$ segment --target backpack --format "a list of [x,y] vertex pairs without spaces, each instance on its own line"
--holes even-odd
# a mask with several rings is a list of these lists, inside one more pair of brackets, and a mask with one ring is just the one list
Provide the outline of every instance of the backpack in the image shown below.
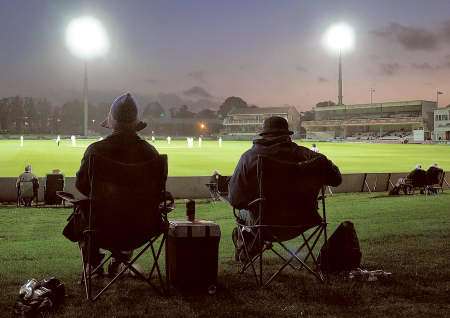
[[353,270],[360,267],[362,254],[360,248],[359,242],[353,222],[346,221],[341,223],[335,231],[329,238],[326,244],[321,248],[318,260],[321,270],[330,273],[336,273]]
[[21,287],[18,298],[13,307],[13,311],[12,316],[15,317],[26,318],[43,317],[47,317],[50,313],[55,311],[60,304],[64,301],[65,293],[64,284],[59,280],[53,277],[49,277],[40,281],[33,279],[29,280]]

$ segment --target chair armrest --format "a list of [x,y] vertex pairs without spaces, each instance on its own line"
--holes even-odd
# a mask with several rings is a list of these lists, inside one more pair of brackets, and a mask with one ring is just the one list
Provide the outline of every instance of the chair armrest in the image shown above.
[[248,207],[252,207],[251,206],[258,203],[262,201],[265,201],[265,198],[258,198],[252,201],[248,204]]
[[58,191],[56,192],[57,196],[58,196],[64,200],[73,204],[79,204],[84,201],[89,201],[90,199],[91,198],[87,197],[84,196],[76,198],[72,193],[62,191]]

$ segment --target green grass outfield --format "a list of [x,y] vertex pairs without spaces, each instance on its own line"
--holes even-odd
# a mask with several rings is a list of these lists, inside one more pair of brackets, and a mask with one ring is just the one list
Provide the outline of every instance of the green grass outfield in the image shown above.
[[[201,218],[215,221],[220,225],[222,233],[219,263],[219,287],[216,296],[172,294],[166,298],[159,296],[144,283],[129,279],[121,280],[102,298],[93,304],[84,301],[82,287],[77,284],[80,272],[80,259],[77,245],[63,238],[61,232],[71,209],[0,207],[0,317],[10,317],[10,311],[22,283],[33,277],[39,279],[51,275],[55,276],[65,283],[68,295],[65,303],[54,317],[396,317],[448,317],[450,306],[448,296],[450,276],[450,221],[449,217],[450,195],[448,191],[437,196],[422,196],[375,197],[370,194],[339,194],[327,199],[327,208],[330,225],[329,232],[333,232],[339,222],[351,219],[354,223],[359,237],[363,255],[362,266],[368,269],[381,269],[394,273],[388,281],[365,282],[351,281],[334,276],[327,284],[321,284],[310,275],[288,271],[266,289],[256,289],[251,275],[238,276],[236,264],[233,260],[233,244],[231,240],[231,233],[234,223],[230,207],[223,203],[212,204],[208,203],[197,203],[197,215]],[[183,203],[169,216],[173,219],[184,218]],[[148,269],[147,258],[138,263]]]
[[[338,165],[343,173],[362,172],[404,172],[409,171],[418,163],[426,167],[436,162],[446,170],[450,170],[450,145],[388,144],[345,143],[318,143],[319,150],[326,155]],[[55,141],[45,140],[25,140],[24,147],[20,147],[20,142],[16,140],[1,140],[0,145],[0,177],[16,176],[22,172],[25,165],[29,163],[33,164],[33,171],[39,176],[43,176],[53,169],[58,168],[62,170],[66,176],[74,176],[80,164],[80,160],[87,145],[94,140],[77,140],[77,147],[72,147],[69,140],[63,140],[58,148]],[[251,146],[251,141],[225,141],[220,149],[217,141],[204,141],[200,149],[195,141],[195,148],[188,149],[185,141],[177,140],[168,145],[166,141],[159,140],[154,144],[160,153],[168,154],[169,161],[169,175],[178,176],[211,175],[215,169],[227,175],[232,173],[241,154]],[[299,144],[310,147],[312,143],[297,141]]]

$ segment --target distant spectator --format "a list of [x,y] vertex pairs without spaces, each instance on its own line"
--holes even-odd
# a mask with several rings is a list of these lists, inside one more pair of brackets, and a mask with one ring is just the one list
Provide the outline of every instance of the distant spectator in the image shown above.
[[439,168],[437,163],[434,163],[433,165],[428,168],[426,172],[427,178],[427,182],[428,188],[431,192],[432,193],[437,194],[437,189],[433,187],[433,185],[437,185],[441,186],[442,177],[444,172],[443,169]]
[[[27,165],[24,170],[26,170],[21,174],[20,174],[16,182],[17,193],[19,197],[23,199],[23,203],[27,206],[31,206],[31,202],[32,202],[34,198],[37,202],[37,197],[39,185],[39,182],[36,176],[32,172],[32,165]],[[26,193],[30,188],[32,195],[28,196],[28,194],[26,200],[24,197]]]
[[57,191],[63,191],[65,182],[64,176],[59,169],[53,169],[51,174],[47,174],[45,178],[44,185],[45,185],[44,198],[45,204],[51,205],[56,204],[61,204],[61,198],[56,195]]
[[423,170],[421,165],[417,164],[414,170],[410,172],[406,178],[406,182],[412,184],[413,187],[425,187],[427,184],[427,175],[425,170]]

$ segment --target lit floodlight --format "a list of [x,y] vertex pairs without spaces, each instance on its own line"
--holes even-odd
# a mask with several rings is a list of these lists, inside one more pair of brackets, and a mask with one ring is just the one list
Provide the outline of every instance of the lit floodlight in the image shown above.
[[103,55],[109,50],[109,41],[105,30],[100,22],[94,18],[89,16],[85,16],[72,20],[69,24],[66,31],[66,45],[73,54],[81,58],[86,59],[92,58]]
[[324,38],[324,42],[327,47],[334,51],[338,51],[342,52],[347,51],[352,49],[354,45],[354,32],[352,28],[348,25],[344,23],[340,23],[332,26],[326,31]]

